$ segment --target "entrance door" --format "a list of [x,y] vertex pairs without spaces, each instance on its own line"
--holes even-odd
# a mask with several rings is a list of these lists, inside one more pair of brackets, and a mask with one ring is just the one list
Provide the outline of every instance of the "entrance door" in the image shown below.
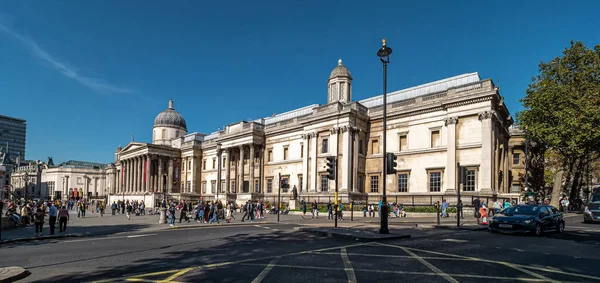
[[243,186],[243,192],[245,193],[249,193],[249,181],[244,181]]

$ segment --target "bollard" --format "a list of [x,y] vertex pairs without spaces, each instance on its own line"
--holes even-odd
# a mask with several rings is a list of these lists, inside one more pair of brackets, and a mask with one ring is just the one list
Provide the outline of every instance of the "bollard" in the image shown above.
[[437,219],[437,224],[439,227],[440,223],[440,205],[438,200],[435,205],[436,209]]
[[353,221],[353,212],[354,202],[353,200],[350,204],[351,214],[351,221]]

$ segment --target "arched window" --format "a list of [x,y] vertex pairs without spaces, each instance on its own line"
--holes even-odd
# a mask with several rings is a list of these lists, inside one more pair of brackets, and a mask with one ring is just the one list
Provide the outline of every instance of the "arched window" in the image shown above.
[[162,129],[162,138],[160,139],[166,139],[166,129]]

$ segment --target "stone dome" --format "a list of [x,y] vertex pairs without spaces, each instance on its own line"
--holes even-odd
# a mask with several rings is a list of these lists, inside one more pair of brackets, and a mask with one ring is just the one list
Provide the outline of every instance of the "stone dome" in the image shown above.
[[182,116],[174,109],[173,102],[172,98],[169,102],[169,107],[157,115],[154,121],[154,127],[168,127],[183,128],[187,133],[187,127],[186,122]]
[[330,79],[338,77],[347,77],[351,79],[352,79],[352,77],[350,71],[342,64],[342,60],[340,58],[338,61],[338,64],[332,71],[329,78]]

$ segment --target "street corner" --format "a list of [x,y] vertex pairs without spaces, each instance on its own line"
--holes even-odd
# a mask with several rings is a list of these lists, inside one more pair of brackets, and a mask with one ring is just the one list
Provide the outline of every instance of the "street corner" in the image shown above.
[[11,267],[1,267],[0,270],[0,283],[4,283],[13,282],[23,279],[30,275],[31,273],[25,269],[21,267],[18,267],[15,266]]
[[7,244],[25,242],[39,241],[50,240],[55,239],[70,238],[84,237],[86,235],[82,234],[65,234],[63,235],[50,235],[38,237],[24,237],[9,239],[4,240],[0,241],[0,244]]
[[316,227],[297,227],[296,230],[302,232],[314,234],[321,236],[336,238],[340,238],[361,241],[378,241],[392,239],[404,239],[412,237],[410,234],[391,231],[387,234],[382,234],[370,229],[350,228]]

